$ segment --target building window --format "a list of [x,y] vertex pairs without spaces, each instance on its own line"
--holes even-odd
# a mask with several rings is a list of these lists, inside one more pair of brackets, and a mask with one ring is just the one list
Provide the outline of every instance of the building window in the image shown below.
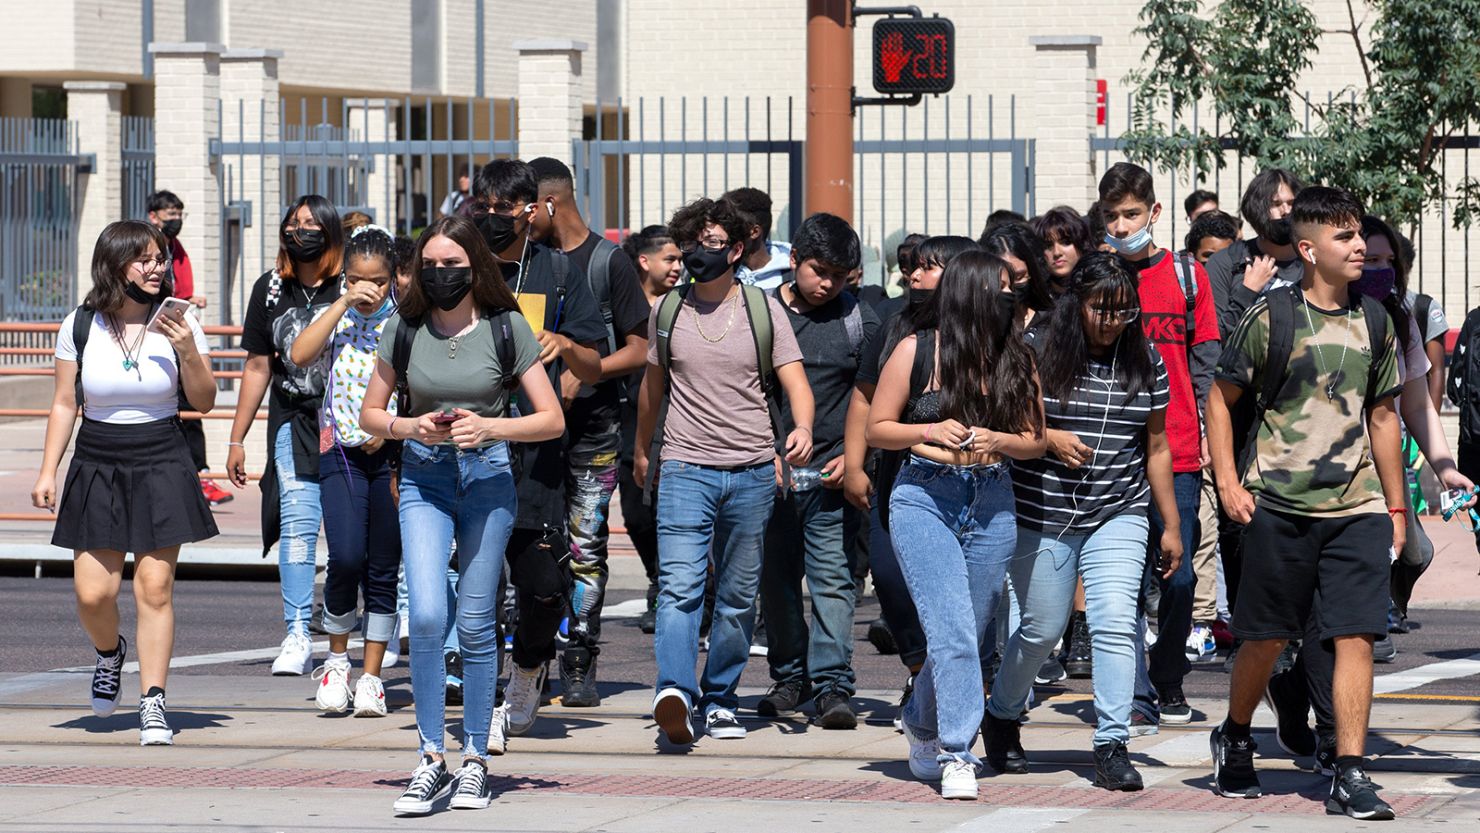
[[413,90],[427,92],[439,92],[441,85],[441,0],[412,0],[410,5],[412,42],[412,69],[411,86]]
[[220,0],[185,0],[185,34],[187,42],[222,43],[221,18]]

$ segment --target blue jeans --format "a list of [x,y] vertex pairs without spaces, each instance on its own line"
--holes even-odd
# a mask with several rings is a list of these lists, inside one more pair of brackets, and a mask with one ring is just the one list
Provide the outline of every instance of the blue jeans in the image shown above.
[[457,543],[459,571],[456,623],[463,659],[464,704],[463,749],[465,756],[485,757],[492,716],[497,659],[495,616],[499,578],[516,508],[515,488],[506,443],[466,452],[444,445],[433,447],[407,440],[403,451],[400,517],[410,616],[411,676],[421,751],[439,753],[444,751],[446,678],[442,646],[449,614],[447,600],[447,559],[454,539]]
[[[749,655],[765,531],[773,508],[776,487],[772,462],[746,468],[720,469],[671,460],[662,462],[658,499],[659,587],[656,616],[655,651],[657,666],[657,691],[675,687],[685,692],[706,713],[716,708],[737,709],[737,686]],[[705,585],[711,548],[714,554],[717,589],[707,658],[702,681],[696,680],[700,627],[704,609]]]
[[[1152,719],[1159,717],[1157,691],[1180,687],[1191,666],[1185,654],[1185,644],[1191,631],[1196,581],[1191,555],[1196,549],[1199,533],[1198,509],[1200,504],[1202,476],[1200,472],[1174,474],[1174,487],[1184,554],[1178,569],[1170,578],[1161,579],[1159,566],[1160,540],[1164,526],[1153,501],[1148,511],[1150,525],[1143,568],[1152,580],[1160,582],[1161,597],[1158,612],[1158,633],[1156,643],[1149,652],[1137,651],[1136,693],[1137,709]],[[1139,627],[1144,638],[1144,623]]]
[[1093,683],[1097,723],[1093,744],[1127,743],[1137,655],[1142,652],[1136,640],[1138,601],[1148,520],[1143,514],[1115,516],[1088,535],[1058,535],[1035,531],[1020,531],[1016,553],[1010,566],[1011,584],[1021,612],[1021,624],[1005,647],[1002,664],[986,707],[991,714],[1002,719],[1016,719],[1025,707],[1039,668],[1065,630],[1078,577],[1083,577],[1095,673]]
[[291,426],[285,422],[279,429],[274,439],[274,458],[279,487],[281,530],[279,544],[279,570],[285,621],[288,631],[307,635],[313,606],[316,550],[322,515],[318,478],[302,478],[296,474],[292,451]]
[[[773,680],[810,683],[815,696],[832,689],[849,698],[855,693],[855,676],[852,666],[852,630],[856,599],[851,548],[845,548],[848,508],[840,490],[821,488],[777,498],[766,534],[761,584],[761,604],[767,628],[769,669]],[[810,591],[812,614],[810,633],[804,616],[801,583],[804,576]]]
[[882,616],[895,641],[901,662],[909,669],[915,670],[924,664],[926,653],[926,642],[915,605],[905,581],[888,531],[884,529],[880,519],[878,505],[872,504],[870,512],[869,566]]
[[325,609],[324,626],[329,634],[348,634],[356,624],[358,601],[363,596],[365,609],[364,632],[366,641],[388,642],[395,623],[397,571],[401,560],[399,520],[391,489],[390,450],[383,449],[372,455],[357,447],[337,447],[320,456],[321,502],[329,557],[324,590]]
[[890,502],[891,536],[927,638],[927,657],[902,718],[920,739],[940,739],[943,761],[953,758],[980,763],[970,749],[983,717],[982,675],[978,651],[1001,594],[1005,572],[1017,542],[1014,500],[1006,463],[983,467],[960,467],[940,464],[912,456],[899,473]]

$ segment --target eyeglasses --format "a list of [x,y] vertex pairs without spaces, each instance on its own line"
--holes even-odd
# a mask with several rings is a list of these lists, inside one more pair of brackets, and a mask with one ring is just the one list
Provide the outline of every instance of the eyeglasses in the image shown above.
[[163,254],[154,257],[144,256],[136,259],[134,262],[138,264],[142,269],[148,270],[151,266],[157,268],[164,268],[169,262],[169,257]]
[[300,223],[295,220],[286,226],[284,230],[288,233],[292,233],[301,230],[323,230],[317,221],[311,220],[309,221]]
[[717,251],[722,250],[731,245],[729,241],[712,236],[706,236],[704,239],[695,241],[693,240],[682,242],[678,244],[680,251],[686,254],[696,251],[700,245],[711,251]]
[[1137,320],[1141,312],[1140,308],[1116,309],[1093,308],[1089,309],[1099,320],[1116,324],[1128,324]]
[[516,208],[521,204],[505,200],[499,200],[490,204],[480,201],[474,203],[471,212],[474,219],[486,218],[490,213],[505,216],[516,214]]

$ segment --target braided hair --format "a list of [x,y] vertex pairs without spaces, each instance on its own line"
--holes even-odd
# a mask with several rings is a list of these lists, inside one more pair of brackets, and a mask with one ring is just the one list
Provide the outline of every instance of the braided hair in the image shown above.
[[402,261],[394,239],[390,233],[379,226],[367,225],[353,230],[345,244],[344,261],[346,268],[352,259],[360,257],[377,257],[383,259],[393,280]]

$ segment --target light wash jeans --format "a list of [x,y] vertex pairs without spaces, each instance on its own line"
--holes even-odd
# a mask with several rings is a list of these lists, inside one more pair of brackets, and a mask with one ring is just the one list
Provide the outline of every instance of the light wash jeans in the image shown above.
[[1000,719],[1016,719],[1026,705],[1040,666],[1065,631],[1077,578],[1083,577],[1094,667],[1093,688],[1097,720],[1093,741],[1096,746],[1129,741],[1128,725],[1135,686],[1137,642],[1137,603],[1149,524],[1146,515],[1116,515],[1088,535],[1062,535],[1026,530],[1020,531],[1016,553],[1009,568],[1012,587],[1021,610],[1021,625],[1006,645],[1001,668],[995,680],[986,710]]
[[1008,464],[979,467],[948,466],[912,456],[899,473],[890,502],[890,532],[902,571],[915,601],[927,641],[927,657],[902,718],[920,739],[940,739],[942,761],[953,759],[981,763],[970,750],[983,718],[983,689],[979,651],[1002,590],[1004,574],[1018,538]]
[[499,578],[516,508],[515,488],[506,443],[466,452],[444,445],[433,447],[407,440],[403,452],[400,515],[410,617],[411,675],[421,751],[444,752],[446,675],[442,647],[448,619],[447,560],[454,539],[458,546],[459,579],[457,590],[456,625],[463,658],[464,710],[463,719],[463,755],[485,758],[493,707],[497,659],[495,619]]
[[313,606],[316,550],[322,518],[320,486],[317,478],[301,478],[296,474],[292,451],[291,426],[285,422],[279,429],[274,439],[274,458],[279,487],[281,527],[279,545],[279,571],[285,623],[288,631],[307,635]]
[[[658,693],[668,688],[680,688],[705,714],[718,708],[734,710],[738,707],[736,688],[749,656],[761,567],[764,536],[777,492],[772,462],[742,469],[719,469],[670,460],[662,462],[658,496],[659,592],[657,602],[655,644]],[[703,680],[696,680],[700,628],[705,606],[705,588],[711,548],[715,559],[716,597]]]

